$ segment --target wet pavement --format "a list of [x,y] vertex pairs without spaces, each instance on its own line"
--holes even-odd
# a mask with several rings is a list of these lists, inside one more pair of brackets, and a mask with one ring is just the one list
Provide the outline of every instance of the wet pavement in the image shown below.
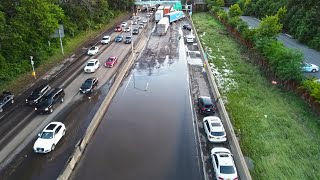
[[121,180],[134,179],[177,180],[182,179],[199,180],[203,179],[202,167],[199,156],[198,149],[193,123],[193,110],[191,104],[188,76],[187,58],[183,39],[179,40],[179,33],[181,34],[180,24],[174,24],[168,31],[166,36],[151,35],[150,39],[145,50],[139,58],[133,70],[123,82],[121,87],[114,98],[96,132],[89,144],[71,179],[114,179]]

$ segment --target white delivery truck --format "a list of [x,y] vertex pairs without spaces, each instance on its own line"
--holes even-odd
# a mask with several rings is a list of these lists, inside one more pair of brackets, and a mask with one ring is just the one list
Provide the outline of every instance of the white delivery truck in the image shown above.
[[163,10],[157,10],[155,14],[155,21],[157,22],[161,21],[160,20],[163,16]]
[[191,34],[190,34],[186,36],[186,42],[189,43],[193,43],[194,41],[194,36]]
[[161,18],[157,25],[157,31],[158,35],[165,35],[169,26],[169,19],[168,17],[164,17],[162,18]]

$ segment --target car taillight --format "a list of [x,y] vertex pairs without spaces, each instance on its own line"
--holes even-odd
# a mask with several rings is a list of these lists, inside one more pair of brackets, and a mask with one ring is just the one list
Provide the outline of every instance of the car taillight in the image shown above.
[[217,178],[220,180],[224,180],[224,178],[220,177]]
[[235,178],[234,179],[234,180],[238,180],[238,177],[237,177]]
[[206,110],[206,108],[202,108],[202,110]]

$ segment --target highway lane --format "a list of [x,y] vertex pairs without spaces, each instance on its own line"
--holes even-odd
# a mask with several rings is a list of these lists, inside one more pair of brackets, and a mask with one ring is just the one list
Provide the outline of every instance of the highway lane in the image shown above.
[[190,96],[185,47],[183,43],[183,38],[179,40],[179,33],[182,37],[182,32],[179,25],[173,25],[173,28],[169,30],[166,36],[162,36],[152,35],[146,48],[137,62],[134,69],[123,83],[121,88],[117,92],[103,119],[88,146],[71,179],[115,179],[119,180],[134,179],[157,179],[162,180],[169,179],[176,180],[183,179],[198,180],[203,179],[203,174],[198,152],[198,145],[196,141],[193,124],[193,113]]
[[[65,86],[65,102],[60,105],[51,115],[37,115],[29,120],[25,128],[18,132],[15,136],[0,152],[1,155],[7,154],[11,154],[14,149],[20,149],[21,152],[17,155],[12,163],[0,173],[0,179],[55,179],[63,168],[65,163],[72,152],[76,143],[80,139],[102,101],[105,97],[112,82],[112,77],[128,52],[131,48],[131,45],[122,43],[114,43],[113,40],[111,45],[104,51],[100,54],[90,58],[98,58],[103,66],[105,60],[110,56],[118,56],[118,64],[113,68],[106,68],[102,66],[98,71],[92,74],[83,73],[83,66],[80,70],[80,74],[73,80],[73,76],[69,78],[73,81],[68,85],[63,83],[56,86]],[[59,144],[54,152],[44,155],[34,154],[32,150],[33,143],[37,135],[47,123],[53,121],[61,121],[65,123],[67,127],[67,133],[64,140]],[[80,85],[84,82],[85,79],[93,76],[98,77],[100,81],[99,86],[100,91],[98,91],[88,100],[88,96],[82,95],[78,93]],[[111,33],[112,40],[119,33]],[[133,40],[134,42],[138,36],[134,35]],[[123,33],[126,37],[129,33]],[[69,81],[68,79],[63,82]]]

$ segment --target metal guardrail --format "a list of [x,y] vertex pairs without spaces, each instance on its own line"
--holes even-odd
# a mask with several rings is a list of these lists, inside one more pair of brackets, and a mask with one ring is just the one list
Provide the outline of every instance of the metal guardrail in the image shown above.
[[231,122],[228,114],[225,107],[220,94],[213,74],[211,70],[207,59],[205,55],[204,56],[204,51],[198,35],[195,28],[191,16],[190,18],[187,16],[189,19],[193,28],[193,31],[195,35],[198,44],[200,48],[200,51],[201,57],[204,61],[205,68],[210,86],[215,99],[217,99],[217,107],[219,111],[221,120],[225,123],[227,136],[231,151],[233,154],[234,160],[237,167],[238,174],[241,180],[252,180],[249,170],[244,158],[239,144],[236,136],[234,132],[233,126]]

